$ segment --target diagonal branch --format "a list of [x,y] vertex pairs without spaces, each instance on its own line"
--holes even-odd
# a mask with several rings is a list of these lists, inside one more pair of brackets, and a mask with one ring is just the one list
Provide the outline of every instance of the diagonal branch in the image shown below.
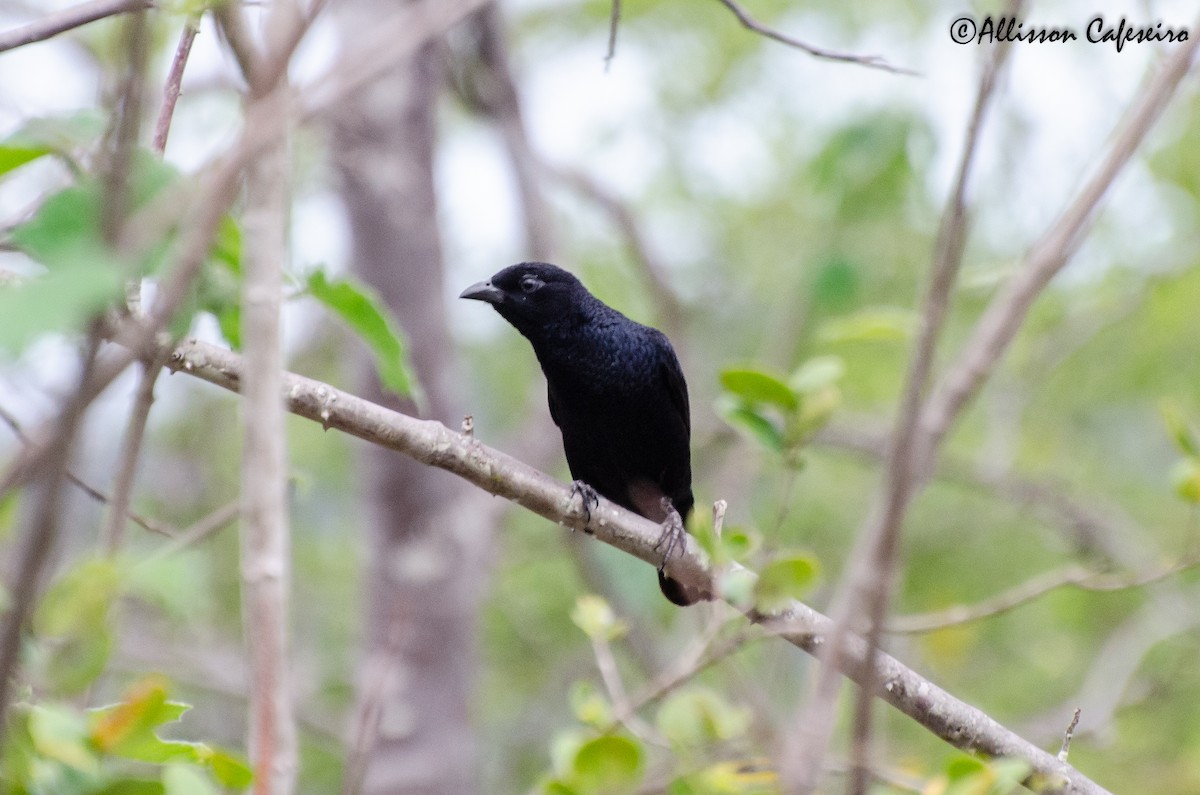
[[155,4],[152,0],[94,0],[46,16],[23,27],[0,34],[0,52],[2,52],[51,38],[65,32],[101,19],[134,11],[153,8]]
[[[492,494],[509,499],[562,526],[583,530],[601,541],[656,566],[661,556],[655,549],[662,529],[656,524],[604,500],[585,519],[580,502],[567,485],[438,422],[418,419],[379,406],[321,382],[284,372],[282,387],[288,411],[457,475]],[[864,675],[868,644],[858,635],[848,635],[840,671],[859,682],[869,682],[875,694],[955,747],[1029,761],[1034,772],[1063,781],[1063,792],[1102,795],[1108,792],[1078,771],[937,686],[886,653],[876,654],[873,675]],[[244,369],[243,360],[235,353],[191,339],[174,348],[167,366],[232,391],[239,391]],[[834,630],[832,620],[802,603],[794,602],[774,618],[750,612],[747,617],[814,656]],[[687,550],[667,566],[672,578],[711,585],[713,575],[700,558],[695,541],[689,538]]]
[[751,16],[747,10],[734,0],[717,0],[733,13],[744,27],[763,36],[803,51],[817,58],[829,60],[853,63],[898,74],[915,75],[918,73],[906,68],[893,66],[880,56],[867,56],[824,48],[812,45],[761,23]]
[[[977,394],[1013,341],[1034,301],[1049,282],[1071,259],[1087,233],[1109,189],[1162,113],[1190,68],[1200,42],[1200,37],[1194,37],[1175,48],[1123,119],[1122,123],[1097,171],[1062,214],[1028,252],[1019,271],[992,300],[962,351],[932,395],[923,413],[920,445],[917,461],[923,467],[928,467],[945,435],[966,406]],[[1191,28],[1200,27],[1200,16]]]

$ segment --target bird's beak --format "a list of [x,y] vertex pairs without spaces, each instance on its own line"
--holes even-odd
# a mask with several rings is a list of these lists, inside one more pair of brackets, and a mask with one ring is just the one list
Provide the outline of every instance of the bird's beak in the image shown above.
[[480,300],[494,305],[502,303],[506,297],[504,291],[494,286],[489,282],[479,282],[468,287],[460,294],[459,298],[466,299]]

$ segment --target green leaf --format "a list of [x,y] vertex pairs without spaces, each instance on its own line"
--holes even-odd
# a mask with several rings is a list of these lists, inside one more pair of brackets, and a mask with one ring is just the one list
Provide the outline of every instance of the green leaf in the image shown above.
[[1186,502],[1193,504],[1200,504],[1200,459],[1194,458],[1185,458],[1176,463],[1171,472],[1172,485],[1177,495]]
[[835,356],[822,356],[809,359],[799,366],[789,379],[788,386],[797,393],[806,394],[816,393],[837,383],[845,373],[845,364],[841,357]]
[[621,736],[602,736],[589,741],[580,747],[574,758],[572,774],[569,780],[580,793],[603,795],[618,795],[636,790],[644,774],[644,751],[639,743]]
[[726,741],[744,734],[750,725],[751,714],[748,709],[732,705],[715,691],[702,687],[692,687],[676,691],[661,706],[656,718],[656,724],[659,730],[675,748],[701,747],[714,742]]
[[759,370],[744,368],[725,369],[720,375],[720,382],[726,391],[751,404],[765,403],[777,406],[787,411],[794,411],[799,405],[797,396],[784,382],[772,375]]
[[35,616],[35,625],[39,634],[54,635],[64,635],[80,630],[89,630],[106,620],[112,603],[119,591],[122,578],[121,567],[110,558],[94,558],[78,564],[51,587],[39,606]]
[[[47,268],[47,273],[0,288],[0,348],[17,353],[39,335],[51,332],[75,332],[106,306],[123,297],[124,280],[153,271],[164,262],[172,231],[167,229],[161,239],[148,241],[132,260],[113,251],[104,240],[101,216],[106,197],[104,187],[97,178],[90,177],[47,198],[32,218],[11,232],[10,243]],[[130,209],[142,208],[180,178],[176,171],[145,151],[137,153],[130,168]]]
[[109,559],[93,559],[76,566],[50,588],[34,615],[34,623],[46,654],[41,667],[35,666],[44,686],[59,693],[74,693],[82,691],[102,673],[107,663],[113,644],[108,618],[110,609],[120,590],[121,574],[118,565]]
[[385,387],[398,395],[419,400],[419,390],[409,365],[402,333],[386,311],[381,299],[368,287],[345,280],[328,281],[324,273],[318,270],[310,274],[307,281],[307,289],[314,297],[337,315],[366,343],[373,354],[380,381]]
[[1177,446],[1185,455],[1192,457],[1200,457],[1200,438],[1192,427],[1183,411],[1176,404],[1164,401],[1161,407],[1162,416],[1166,426]]
[[151,676],[139,682],[131,688],[125,700],[120,703],[90,711],[91,741],[100,750],[113,755],[126,756],[130,750],[149,742],[158,741],[153,730],[162,725],[179,720],[186,711],[190,709],[190,705],[167,701],[167,681],[159,676]]
[[852,314],[832,319],[823,324],[816,335],[821,341],[835,343],[889,341],[903,341],[908,339],[916,329],[917,315],[912,310],[895,307],[882,306],[866,308]]
[[194,768],[186,765],[175,764],[167,766],[163,773],[164,795],[218,795],[218,791],[204,775]]
[[742,430],[764,447],[772,452],[783,453],[786,448],[786,441],[783,433],[772,420],[753,408],[732,400],[722,399],[716,403],[716,411],[729,425]]
[[67,155],[78,149],[91,146],[105,130],[104,118],[93,109],[68,116],[35,118],[0,142],[0,176],[48,154],[56,153]]
[[234,789],[243,789],[249,786],[253,781],[253,773],[248,763],[240,756],[228,750],[213,748],[211,757],[209,759],[209,766],[214,776],[223,787]]
[[598,595],[586,594],[579,597],[571,614],[571,620],[593,640],[612,640],[623,634],[627,629],[625,623],[617,619],[608,602]]
[[53,332],[74,332],[80,330],[88,320],[121,295],[122,279],[117,271],[98,263],[81,260],[42,276],[32,277],[18,284],[0,285],[0,316],[5,320],[0,325],[0,350],[18,354],[40,335]]
[[52,152],[49,147],[14,144],[4,141],[0,146],[0,176]]
[[808,593],[819,575],[819,563],[813,556],[801,554],[790,554],[776,557],[760,572],[755,591],[755,603],[760,611],[769,613],[782,608],[792,599],[799,599]]

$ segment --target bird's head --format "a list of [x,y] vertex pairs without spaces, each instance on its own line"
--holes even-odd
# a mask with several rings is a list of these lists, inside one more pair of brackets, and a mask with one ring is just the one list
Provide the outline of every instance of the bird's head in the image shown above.
[[541,330],[567,323],[587,310],[591,302],[595,300],[576,277],[559,267],[547,263],[529,262],[511,266],[500,271],[487,281],[471,285],[460,294],[460,298],[479,300],[492,304],[497,312],[527,337]]

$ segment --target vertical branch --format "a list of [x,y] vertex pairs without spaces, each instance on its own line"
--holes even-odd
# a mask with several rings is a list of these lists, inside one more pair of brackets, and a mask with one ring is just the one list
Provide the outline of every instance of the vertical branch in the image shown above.
[[124,23],[122,43],[127,53],[127,59],[117,94],[112,126],[109,131],[105,171],[105,198],[101,210],[101,224],[106,242],[115,248],[119,243],[129,200],[128,192],[129,172],[140,126],[144,95],[146,64],[149,46],[149,34],[145,11],[141,10],[131,14]]
[[200,17],[192,14],[186,21],[164,85],[162,103],[156,124],[152,145],[155,152],[161,156],[164,153],[175,108],[180,95],[183,73],[195,38],[199,29]]
[[[243,622],[250,668],[250,713],[248,747],[255,775],[254,795],[288,795],[294,790],[298,761],[288,662],[288,597],[290,585],[290,544],[287,507],[287,465],[285,409],[282,399],[281,301],[283,285],[282,270],[287,259],[289,94],[285,65],[300,37],[295,32],[298,13],[295,3],[283,0],[273,6],[265,24],[265,52],[256,47],[246,32],[240,7],[229,4],[219,11],[219,21],[250,88],[246,127],[261,130],[271,141],[247,169],[242,334],[246,344],[247,377],[243,380],[242,535]],[[274,58],[280,65],[278,69],[267,68]]]
[[100,537],[101,546],[106,554],[113,555],[120,549],[123,539],[124,529],[129,518],[132,493],[149,413],[154,400],[154,386],[165,362],[165,356],[160,355],[156,360],[144,360],[134,404],[122,441],[117,473],[114,482],[113,491]]
[[[859,536],[858,546],[867,553],[855,556],[835,612],[836,630],[826,649],[817,682],[816,693],[800,732],[796,732],[786,760],[788,777],[800,791],[810,792],[818,782],[834,724],[835,703],[840,684],[839,669],[852,618],[867,613],[866,637],[868,646],[864,675],[870,678],[895,577],[895,564],[904,515],[912,492],[914,446],[922,405],[933,368],[938,341],[949,310],[950,296],[961,266],[967,231],[966,199],[970,175],[982,127],[1009,44],[997,44],[983,69],[952,191],[942,215],[929,279],[922,305],[921,328],[910,363],[891,438],[881,492]],[[855,709],[849,792],[864,793],[870,782],[870,712],[875,688],[868,684],[860,690]],[[1018,16],[1024,0],[1011,0],[1005,15]]]
[[[280,309],[282,289],[282,265],[286,258],[287,158],[283,131],[277,141],[252,163],[247,175],[247,205],[245,215],[245,275],[242,313],[247,369],[243,385],[244,401],[242,469],[242,562],[244,623],[251,677],[249,750],[255,770],[255,795],[283,795],[292,791],[297,764],[287,662],[289,563],[289,546],[286,495],[287,455],[281,377]],[[286,125],[286,114],[249,114],[249,120],[264,125]]]

